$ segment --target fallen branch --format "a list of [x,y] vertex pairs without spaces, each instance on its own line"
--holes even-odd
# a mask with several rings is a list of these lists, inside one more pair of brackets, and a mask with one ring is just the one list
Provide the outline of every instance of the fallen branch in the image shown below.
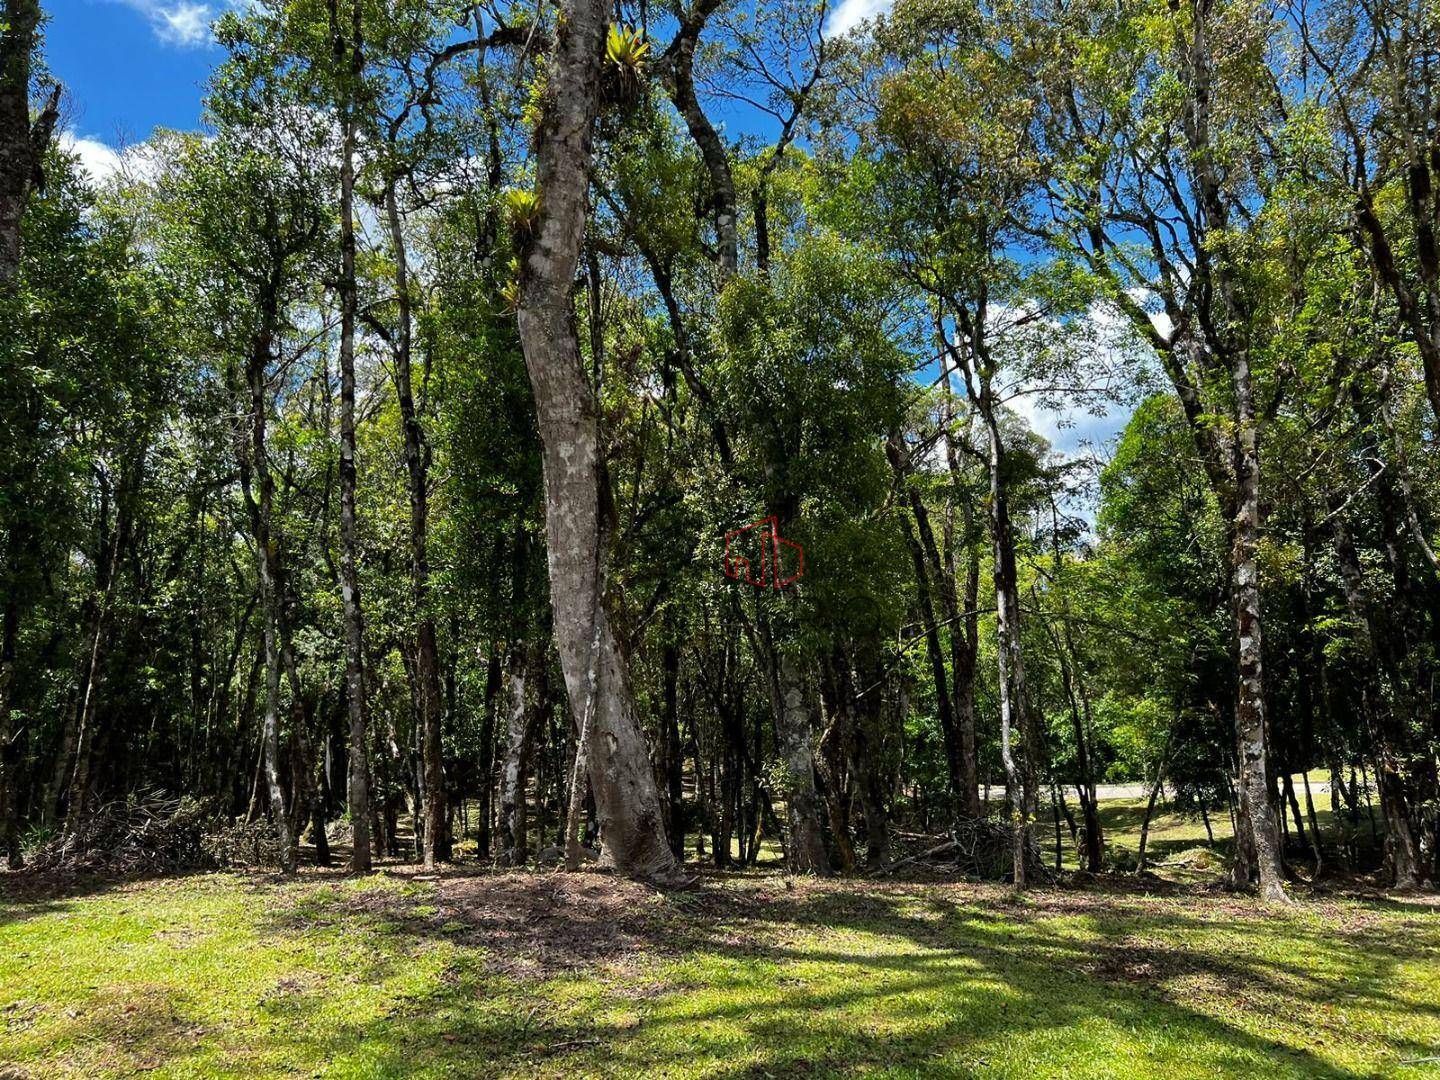
[[941,854],[945,854],[957,850],[958,846],[954,840],[949,840],[917,854],[887,865],[869,873],[865,877],[877,877],[886,875],[906,865]]

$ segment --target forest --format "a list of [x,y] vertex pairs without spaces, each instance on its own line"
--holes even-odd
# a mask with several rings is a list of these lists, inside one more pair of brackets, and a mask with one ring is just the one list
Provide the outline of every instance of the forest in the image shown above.
[[0,1076],[249,1075],[1417,1076],[1440,1056],[1440,11],[1422,0],[540,0],[254,0],[213,8],[201,128],[153,131],[95,171],[74,150],[71,93],[46,64],[46,35],[87,7],[5,0],[0,54],[0,877]]

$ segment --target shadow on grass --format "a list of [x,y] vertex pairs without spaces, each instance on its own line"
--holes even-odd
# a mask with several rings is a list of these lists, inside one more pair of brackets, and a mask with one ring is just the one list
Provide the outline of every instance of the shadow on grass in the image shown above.
[[[1393,902],[1307,906],[1281,913],[1226,895],[1166,889],[1143,895],[1110,881],[1018,898],[995,886],[793,882],[776,875],[706,873],[700,892],[666,898],[606,875],[505,874],[457,869],[415,889],[293,894],[255,879],[266,905],[263,934],[300,937],[333,929],[359,937],[369,961],[352,976],[377,983],[401,976],[416,948],[443,943],[454,956],[440,976],[405,994],[383,1018],[332,1017],[324,982],[264,1001],[266,1047],[378,1076],[406,1076],[453,1067],[467,1075],[596,1073],[626,1077],[684,1072],[713,1077],[852,1075],[894,1069],[905,1075],[966,1076],[985,1065],[1024,1063],[1027,1075],[1110,1075],[1121,1060],[1139,1074],[1185,1074],[1343,1078],[1371,1075],[1378,1054],[1420,1057],[1435,1050],[1398,1032],[1400,1018],[1440,1019],[1440,1005],[1397,996],[1401,965],[1440,950],[1440,922],[1420,924],[1398,939]],[[1329,1017],[1327,1005],[1374,1014],[1363,1044],[1371,1066],[1350,1072],[1301,1044],[1301,1027],[1313,1038],[1353,1038],[1349,1017]],[[214,1048],[174,1038],[161,1009],[154,1024],[129,1032],[137,1060],[183,1068]]]
[[[715,980],[676,987],[660,975],[640,1032],[603,1021],[547,1020],[541,1038],[494,1017],[477,1026],[460,999],[442,992],[435,1001],[457,1045],[471,1038],[495,1041],[517,1056],[506,1067],[521,1068],[532,1056],[582,1053],[592,1039],[623,1075],[688,1068],[713,1058],[705,1075],[744,1076],[845,1073],[880,1067],[924,1067],[927,1075],[964,1075],[966,1057],[977,1060],[1000,1045],[1127,1044],[1124,1032],[1144,1031],[1158,1070],[1169,1054],[1201,1061],[1216,1073],[1344,1077],[1365,1075],[1337,1067],[1292,1040],[1265,1037],[1198,1007],[1197,993],[1245,1002],[1247,1012],[1272,1019],[1316,1012],[1311,1031],[1326,1031],[1319,1009],[1337,1002],[1377,1012],[1440,1017],[1440,1005],[1420,1005],[1392,994],[1399,965],[1435,949],[1440,926],[1425,941],[1395,942],[1382,925],[1316,925],[1220,895],[1149,900],[1109,884],[1017,901],[997,889],[806,883],[792,890],[775,877],[756,890],[756,875],[707,875],[714,886],[696,897],[652,901],[609,879],[452,874],[439,894],[458,909],[406,926],[404,933],[429,936],[461,914],[467,943],[488,951],[491,970],[514,974],[506,954],[544,955],[538,939],[560,940],[565,962],[534,971],[534,985],[618,962],[680,960],[715,972]],[[1396,1056],[1432,1049],[1383,1032],[1378,1036]],[[1245,952],[1236,935],[1268,936],[1285,947]],[[828,948],[858,935],[893,952]]]
[[192,871],[167,873],[121,874],[101,872],[37,872],[24,870],[0,872],[0,926],[24,921],[67,910],[74,902],[159,881],[173,881],[205,876],[209,871]]

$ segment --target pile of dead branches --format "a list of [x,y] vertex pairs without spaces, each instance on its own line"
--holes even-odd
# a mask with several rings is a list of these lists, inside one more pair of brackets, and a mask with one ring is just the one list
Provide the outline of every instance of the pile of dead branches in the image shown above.
[[169,797],[157,792],[146,792],[96,807],[68,826],[62,833],[31,851],[27,862],[36,871],[77,871],[127,873],[159,873],[216,867],[216,861],[206,848],[205,837],[216,821],[214,811],[203,802],[189,797]]
[[214,866],[226,868],[280,867],[282,851],[273,826],[264,819],[249,821],[241,819],[233,822],[225,821],[217,822],[208,829],[203,838],[204,850]]
[[[1012,826],[1009,820],[996,817],[972,818],[959,818],[952,827],[953,859],[963,874],[977,879],[991,881],[1008,880],[1013,874],[1014,863]],[[1031,881],[1049,876],[1033,828],[1029,835],[1026,853],[1026,875]]]
[[[952,827],[949,838],[930,845],[915,854],[892,863],[878,874],[884,875],[920,863],[936,867],[954,868],[961,876],[978,881],[1009,881],[1013,875],[1013,831],[1008,819],[996,816],[979,818],[958,818]],[[1027,878],[1032,881],[1045,880],[1051,876],[1041,853],[1035,832],[1031,830],[1026,854]]]

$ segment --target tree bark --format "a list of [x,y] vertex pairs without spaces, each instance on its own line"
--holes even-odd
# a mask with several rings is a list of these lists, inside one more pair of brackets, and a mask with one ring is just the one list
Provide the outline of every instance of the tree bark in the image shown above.
[[821,783],[821,793],[826,806],[830,828],[830,833],[840,873],[848,876],[854,870],[855,856],[849,828],[849,806],[845,788],[847,779],[843,773],[849,761],[844,744],[848,741],[849,716],[839,709],[830,711],[829,721],[816,747],[816,771]]
[[[1209,268],[1209,283],[1220,308],[1202,323],[1218,354],[1227,360],[1234,401],[1230,476],[1226,479],[1233,483],[1231,585],[1237,664],[1236,738],[1241,822],[1248,822],[1249,842],[1263,898],[1285,901],[1283,859],[1276,810],[1270,799],[1258,551],[1260,523],[1260,467],[1257,418],[1250,362],[1250,306],[1229,257],[1218,257]],[[1187,93],[1181,124],[1190,156],[1198,213],[1206,239],[1224,237],[1230,228],[1228,195],[1215,158],[1210,127],[1216,88],[1207,4],[1197,2],[1182,53],[1182,75]],[[1245,870],[1245,860],[1237,859],[1237,870]]]
[[30,88],[41,10],[38,0],[5,0],[0,38],[0,290],[7,289],[20,269],[21,223],[31,193],[42,179],[41,164],[59,116],[60,87],[55,85],[32,123]]
[[481,781],[477,814],[477,856],[483,860],[491,855],[491,835],[495,785],[494,752],[495,720],[502,680],[501,647],[496,641],[490,649],[486,665],[486,675],[480,737],[479,769]]
[[347,800],[354,833],[350,867],[357,872],[371,869],[364,659],[364,621],[359,579],[356,522],[355,341],[357,310],[356,245],[354,230],[355,149],[354,84],[364,67],[360,3],[353,2],[348,42],[341,29],[337,0],[332,0],[331,16],[337,59],[349,52],[348,69],[335,73],[341,87],[340,238],[341,263],[338,287],[341,325],[339,350],[340,380],[340,581],[344,623],[346,696],[350,735],[350,744]]
[[[1004,449],[994,415],[986,417],[989,439],[991,522],[994,556],[1002,752],[1014,820],[1013,873],[1015,888],[1026,886],[1029,836],[1038,812],[1038,752],[1028,708],[1020,632],[1020,621],[1014,541],[1008,506],[1008,493],[1004,478]],[[1017,755],[1015,742],[1018,736],[1020,747]]]
[[0,844],[3,848],[8,868],[16,871],[23,866],[18,830],[18,791],[19,736],[12,728],[12,699],[20,620],[18,601],[13,583],[6,596],[3,614],[0,618]]
[[415,610],[415,699],[421,732],[425,779],[425,865],[433,870],[436,858],[449,859],[451,846],[446,821],[446,789],[443,762],[442,704],[436,626],[429,608],[428,495],[430,452],[414,399],[412,369],[411,293],[407,251],[393,178],[386,186],[385,205],[395,263],[394,278],[398,310],[394,346],[396,391],[401,414],[410,509],[410,560],[412,600]]
[[944,404],[944,443],[950,484],[944,521],[945,564],[951,595],[959,587],[955,553],[961,546],[967,551],[964,592],[956,598],[957,609],[951,629],[952,705],[957,720],[966,810],[970,817],[980,819],[986,813],[980,795],[977,753],[977,735],[974,696],[978,643],[980,544],[972,542],[974,500],[968,497],[964,500],[961,534],[957,538],[954,517],[955,492],[963,480],[953,427],[955,418],[950,374],[947,370],[942,381]]
[[104,532],[105,501],[102,497],[102,533],[97,568],[96,594],[92,608],[93,620],[89,629],[86,666],[75,744],[75,761],[69,788],[69,804],[65,826],[66,833],[73,833],[89,806],[91,794],[91,768],[95,747],[98,702],[104,678],[104,663],[109,647],[121,561],[128,549],[133,517],[134,488],[139,481],[130,470],[142,467],[138,459],[131,467],[122,466],[119,479],[113,490],[115,521],[107,537]]
[[527,698],[527,676],[531,663],[530,650],[518,643],[513,650],[506,675],[507,705],[507,753],[502,773],[499,812],[502,831],[502,849],[497,859],[497,865],[523,867],[528,859],[526,815],[526,781],[538,710],[530,708]]
[[252,468],[258,485],[258,499],[246,499],[251,508],[252,531],[257,552],[257,567],[264,620],[263,643],[265,658],[265,708],[262,732],[262,751],[266,789],[273,824],[282,854],[282,868],[287,874],[296,871],[295,854],[280,778],[279,703],[282,664],[280,634],[283,617],[279,577],[277,573],[278,542],[273,525],[273,480],[266,453],[267,422],[266,377],[272,344],[271,308],[267,308],[264,327],[257,339],[247,367],[247,383],[250,395],[250,443],[246,460],[242,467],[242,485],[248,486],[248,472]]
[[[923,628],[935,692],[937,712],[946,756],[948,785],[951,797],[951,817],[956,815],[965,799],[962,757],[950,695],[949,675],[946,671],[934,608],[927,566],[923,551],[910,522],[906,521],[903,529],[907,544],[910,549],[916,577],[919,613]],[[912,510],[919,501],[917,494],[911,492]]]
[[968,783],[962,758],[961,740],[950,694],[950,674],[946,670],[933,597],[934,591],[939,591],[952,636],[963,633],[953,579],[947,580],[936,547],[927,511],[919,492],[909,482],[909,463],[898,433],[892,433],[886,444],[887,455],[898,482],[904,486],[912,520],[903,520],[903,530],[914,568],[919,611],[935,690],[936,708],[945,750],[952,817],[959,814],[962,807],[973,800],[965,794]]
[[534,143],[539,213],[522,264],[518,310],[519,329],[543,444],[548,558],[555,637],[572,711],[589,744],[578,749],[586,759],[607,858],[623,873],[664,886],[691,882],[675,859],[665,834],[663,814],[643,736],[635,719],[626,661],[611,629],[603,593],[609,530],[601,500],[608,481],[601,456],[595,395],[583,367],[570,296],[587,218],[586,202],[609,7],[600,0],[564,0]]
[[1038,811],[1040,766],[1045,755],[1044,739],[1028,702],[1022,649],[1015,543],[1009,511],[1006,453],[991,383],[996,366],[986,338],[986,306],[982,301],[974,312],[959,304],[954,312],[963,340],[959,347],[942,335],[942,344],[964,379],[968,397],[978,410],[986,432],[990,528],[993,550],[999,698],[1001,726],[1001,755],[1007,778],[1007,792],[1012,808],[1012,843],[1013,882],[1017,889],[1025,887],[1031,833]]
[[728,281],[738,270],[738,200],[730,163],[723,141],[701,106],[695,88],[693,74],[694,56],[700,34],[709,16],[720,7],[720,0],[699,0],[695,7],[683,14],[678,30],[663,59],[662,77],[671,98],[700,154],[710,180],[712,204],[715,216],[717,248],[722,281]]
[[[678,717],[680,651],[678,643],[671,638],[664,643],[662,657],[663,681],[663,766],[666,779],[667,810],[666,827],[672,850],[678,860],[683,860],[685,831],[683,796],[683,746],[681,742]],[[667,629],[672,636],[676,630],[667,624]]]
[[1236,500],[1232,557],[1232,591],[1237,642],[1238,684],[1236,727],[1242,818],[1249,820],[1262,897],[1271,900],[1285,900],[1282,851],[1275,811],[1269,795],[1263,665],[1261,600],[1259,586],[1258,546],[1260,523],[1260,485],[1257,428],[1247,349],[1237,349],[1232,362],[1237,427],[1235,445]]
[[[844,744],[850,776],[865,819],[867,869],[879,869],[889,860],[889,821],[878,761],[881,740],[879,731],[880,695],[869,694],[862,698],[857,696],[850,662],[843,649],[837,648],[833,653],[829,667],[832,706],[843,724]],[[863,676],[866,686],[874,685],[878,671]]]
[[800,669],[793,658],[782,652],[778,660],[777,675],[781,699],[779,739],[780,760],[785,773],[788,831],[786,854],[788,867],[792,873],[829,874],[830,866],[820,822],[819,798],[815,787],[810,728],[810,711],[807,706]]

